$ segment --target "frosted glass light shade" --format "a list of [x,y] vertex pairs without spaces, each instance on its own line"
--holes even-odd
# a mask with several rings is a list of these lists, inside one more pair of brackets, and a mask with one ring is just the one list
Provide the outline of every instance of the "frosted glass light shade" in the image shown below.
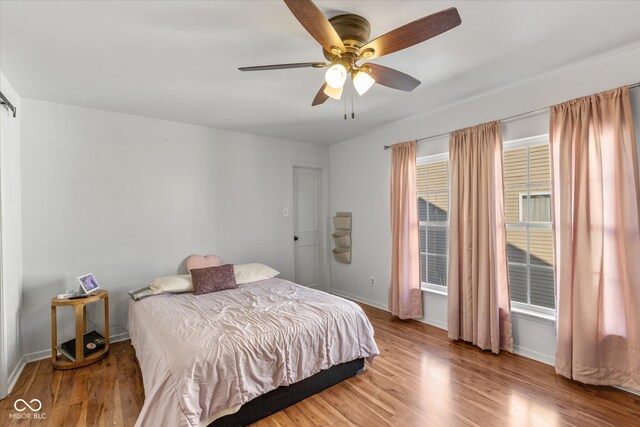
[[343,92],[343,87],[335,88],[332,87],[327,84],[323,92],[328,96],[333,99],[338,100],[340,100],[341,96]]
[[371,88],[375,81],[369,74],[363,71],[358,71],[353,79],[353,84],[355,88],[359,95],[363,95],[365,93]]
[[328,85],[335,89],[342,88],[346,80],[347,74],[347,70],[343,65],[339,64],[333,64],[327,71],[325,75],[325,79]]

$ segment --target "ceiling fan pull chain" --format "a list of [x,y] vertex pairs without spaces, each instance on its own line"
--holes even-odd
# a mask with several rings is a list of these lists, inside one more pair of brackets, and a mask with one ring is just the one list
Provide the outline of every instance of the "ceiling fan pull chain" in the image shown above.
[[353,119],[355,118],[354,107],[354,103],[353,90],[350,88],[351,101],[351,105],[352,109],[351,118]]
[[344,102],[344,120],[347,120],[347,98],[345,95]]

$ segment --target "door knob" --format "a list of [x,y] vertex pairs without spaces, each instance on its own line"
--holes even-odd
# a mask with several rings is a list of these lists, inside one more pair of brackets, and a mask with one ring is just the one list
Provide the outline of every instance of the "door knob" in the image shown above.
[[298,236],[294,236],[294,241],[298,241],[299,240]]

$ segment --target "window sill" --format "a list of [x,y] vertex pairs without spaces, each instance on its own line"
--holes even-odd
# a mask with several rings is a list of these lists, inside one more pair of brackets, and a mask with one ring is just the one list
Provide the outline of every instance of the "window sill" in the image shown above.
[[531,317],[555,323],[556,319],[555,313],[551,314],[552,313],[544,313],[531,309],[520,307],[516,307],[512,306],[511,311],[513,313],[527,317]]
[[441,287],[437,287],[434,285],[427,285],[423,284],[420,289],[424,292],[427,292],[443,296],[447,296],[447,292],[446,288],[442,289],[438,289]]

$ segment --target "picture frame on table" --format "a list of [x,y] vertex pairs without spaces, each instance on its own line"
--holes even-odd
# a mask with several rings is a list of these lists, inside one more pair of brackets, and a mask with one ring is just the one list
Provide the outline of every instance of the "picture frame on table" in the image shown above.
[[95,278],[92,273],[90,273],[78,277],[78,280],[80,283],[81,288],[84,294],[88,294],[97,290],[100,289],[100,285]]

